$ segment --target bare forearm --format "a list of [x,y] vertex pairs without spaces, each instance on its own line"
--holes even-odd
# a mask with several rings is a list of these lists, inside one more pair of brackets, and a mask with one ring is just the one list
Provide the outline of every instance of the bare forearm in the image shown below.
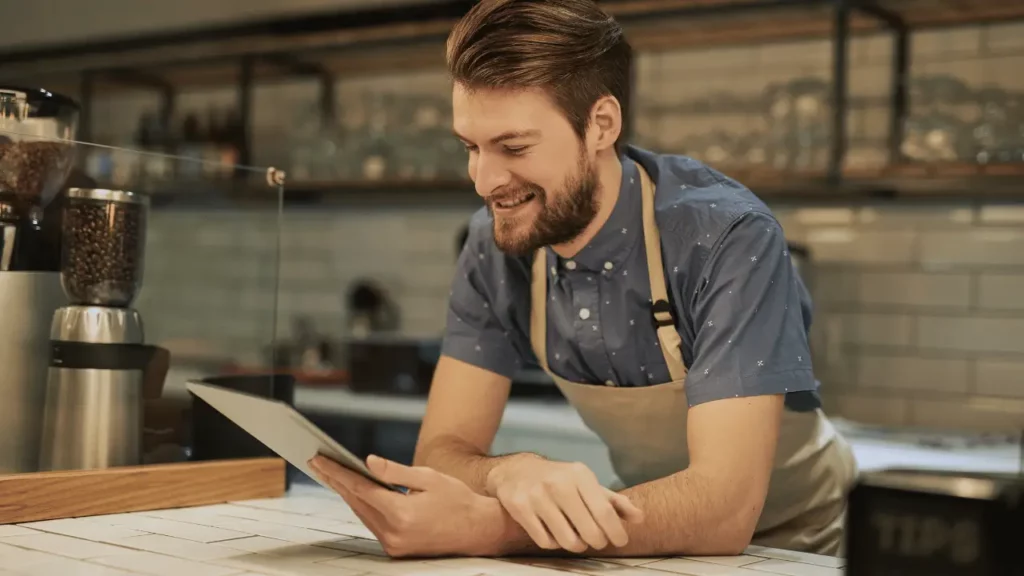
[[454,436],[443,436],[429,442],[416,452],[414,465],[425,466],[459,479],[479,494],[494,496],[487,492],[487,476],[496,466],[515,458],[539,458],[539,456],[528,453],[519,453],[494,457],[486,455],[474,446]]
[[[761,509],[740,509],[732,495],[738,491],[724,492],[709,479],[690,469],[672,476],[636,486],[621,492],[644,512],[644,521],[639,524],[626,526],[630,541],[623,547],[608,547],[602,550],[590,549],[579,555],[594,557],[625,557],[679,555],[730,555],[740,553],[749,542],[751,518],[755,519]],[[504,516],[501,521],[505,527],[504,541],[499,544],[498,555],[544,555],[575,556],[566,550],[549,551],[537,547],[522,528],[502,509]]]

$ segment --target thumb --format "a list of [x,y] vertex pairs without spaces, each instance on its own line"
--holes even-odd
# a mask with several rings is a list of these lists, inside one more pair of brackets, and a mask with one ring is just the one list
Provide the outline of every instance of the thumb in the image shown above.
[[644,514],[629,498],[622,494],[609,490],[608,491],[611,503],[621,517],[629,522],[637,524],[643,521]]
[[439,473],[430,468],[422,467],[411,467],[373,455],[370,455],[367,459],[366,463],[371,472],[384,482],[391,484],[405,487],[411,490],[420,491],[435,489],[438,485]]

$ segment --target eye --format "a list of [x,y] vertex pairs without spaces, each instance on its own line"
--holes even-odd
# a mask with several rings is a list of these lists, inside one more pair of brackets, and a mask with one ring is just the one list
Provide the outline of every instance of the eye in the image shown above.
[[477,147],[474,145],[466,144],[464,143],[463,145],[466,151],[469,152],[473,152],[477,150]]
[[508,154],[515,156],[521,155],[528,150],[529,146],[505,146],[505,149]]

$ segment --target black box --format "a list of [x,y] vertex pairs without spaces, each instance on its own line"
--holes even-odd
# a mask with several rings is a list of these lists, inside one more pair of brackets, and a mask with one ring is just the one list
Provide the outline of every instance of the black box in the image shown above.
[[908,470],[887,470],[863,475],[850,493],[846,532],[846,576],[1024,576],[1024,479],[1015,476],[984,475]]

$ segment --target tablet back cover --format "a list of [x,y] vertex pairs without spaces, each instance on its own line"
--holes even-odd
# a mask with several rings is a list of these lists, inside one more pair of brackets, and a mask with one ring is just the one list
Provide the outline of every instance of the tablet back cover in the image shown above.
[[318,454],[322,454],[376,482],[390,489],[397,489],[374,477],[361,460],[341,446],[290,406],[277,400],[260,397],[204,383],[188,382],[186,388],[294,466],[326,488],[330,488],[318,478],[308,466],[308,461]]

